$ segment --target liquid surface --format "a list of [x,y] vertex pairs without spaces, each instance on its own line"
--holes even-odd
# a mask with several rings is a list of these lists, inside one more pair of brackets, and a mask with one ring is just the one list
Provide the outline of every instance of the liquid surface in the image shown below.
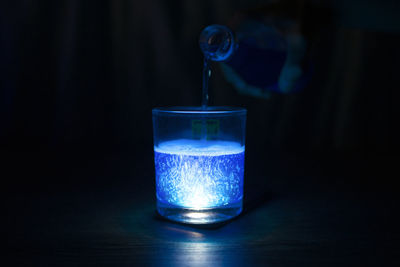
[[244,157],[245,148],[238,143],[223,141],[217,141],[187,140],[181,139],[162,143],[158,146],[154,148],[155,158],[157,199],[163,203],[174,206],[186,208],[203,209],[217,207],[242,201],[243,191]]

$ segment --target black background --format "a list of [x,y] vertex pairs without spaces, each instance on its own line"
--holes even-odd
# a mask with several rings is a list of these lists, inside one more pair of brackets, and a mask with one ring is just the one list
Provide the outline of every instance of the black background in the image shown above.
[[[190,246],[171,251],[164,247],[166,240],[196,244],[192,231],[203,235],[203,244],[220,248],[203,262],[242,263],[251,258],[256,263],[268,262],[278,265],[326,265],[391,262],[399,236],[397,228],[398,161],[399,69],[400,22],[395,14],[399,9],[394,1],[373,1],[367,4],[360,1],[307,1],[307,22],[317,26],[309,43],[315,65],[315,72],[311,82],[302,92],[286,95],[273,92],[268,100],[239,94],[224,78],[218,64],[214,64],[210,91],[211,105],[241,106],[248,109],[246,148],[246,201],[244,216],[217,230],[191,228],[160,221],[155,212],[151,108],[158,106],[200,105],[202,56],[197,43],[199,34],[205,26],[216,23],[229,24],[236,13],[264,5],[263,1],[16,1],[1,4],[0,81],[0,114],[1,174],[4,196],[7,245],[17,261],[30,265],[43,264],[114,263],[113,257],[120,259],[119,265],[134,262],[166,264],[172,259],[173,264],[192,259],[190,253],[205,250]],[[293,232],[278,231],[271,235],[271,224],[284,225],[288,222],[278,216],[265,217],[261,214],[274,214],[274,206],[277,202],[276,214],[298,209],[311,212],[294,215]],[[234,262],[232,247],[238,251],[242,261]],[[292,262],[286,259],[285,249],[292,250]],[[319,233],[318,237],[304,234],[305,227],[311,233]],[[268,236],[274,236],[279,243],[269,243]],[[84,231],[95,228],[97,234]],[[106,218],[113,218],[113,223],[106,223]],[[179,249],[187,252],[180,258]],[[302,228],[303,219],[310,224]]]

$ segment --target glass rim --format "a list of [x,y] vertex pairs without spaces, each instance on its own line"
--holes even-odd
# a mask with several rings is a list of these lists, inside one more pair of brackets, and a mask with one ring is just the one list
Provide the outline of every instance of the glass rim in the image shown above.
[[209,114],[215,114],[236,115],[244,115],[248,112],[247,111],[246,109],[241,107],[223,106],[214,106],[206,107],[208,108],[203,110],[201,106],[175,106],[171,107],[157,107],[152,109],[152,113],[153,115],[160,114],[184,114],[193,115],[198,114],[202,115]]

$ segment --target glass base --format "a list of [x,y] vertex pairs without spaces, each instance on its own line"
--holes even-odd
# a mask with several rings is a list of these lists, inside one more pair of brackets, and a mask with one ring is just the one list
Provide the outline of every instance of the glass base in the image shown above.
[[195,209],[185,208],[163,203],[157,200],[157,210],[160,215],[170,220],[183,223],[192,224],[211,224],[223,222],[231,219],[237,216],[241,213],[242,209],[242,201],[236,202],[236,203],[214,208],[202,209]]

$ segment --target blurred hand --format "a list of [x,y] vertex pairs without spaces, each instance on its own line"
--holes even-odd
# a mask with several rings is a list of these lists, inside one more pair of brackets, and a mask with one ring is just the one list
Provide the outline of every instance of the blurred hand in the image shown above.
[[301,32],[301,22],[298,16],[291,15],[294,9],[299,8],[294,5],[288,7],[278,1],[272,6],[245,12],[236,16],[230,26],[235,30],[238,46],[234,54],[230,60],[220,65],[226,78],[240,93],[262,98],[268,98],[272,91],[282,93],[291,93],[302,89],[305,85],[309,77],[305,77],[305,71],[303,67],[307,49],[307,43],[305,38]]

